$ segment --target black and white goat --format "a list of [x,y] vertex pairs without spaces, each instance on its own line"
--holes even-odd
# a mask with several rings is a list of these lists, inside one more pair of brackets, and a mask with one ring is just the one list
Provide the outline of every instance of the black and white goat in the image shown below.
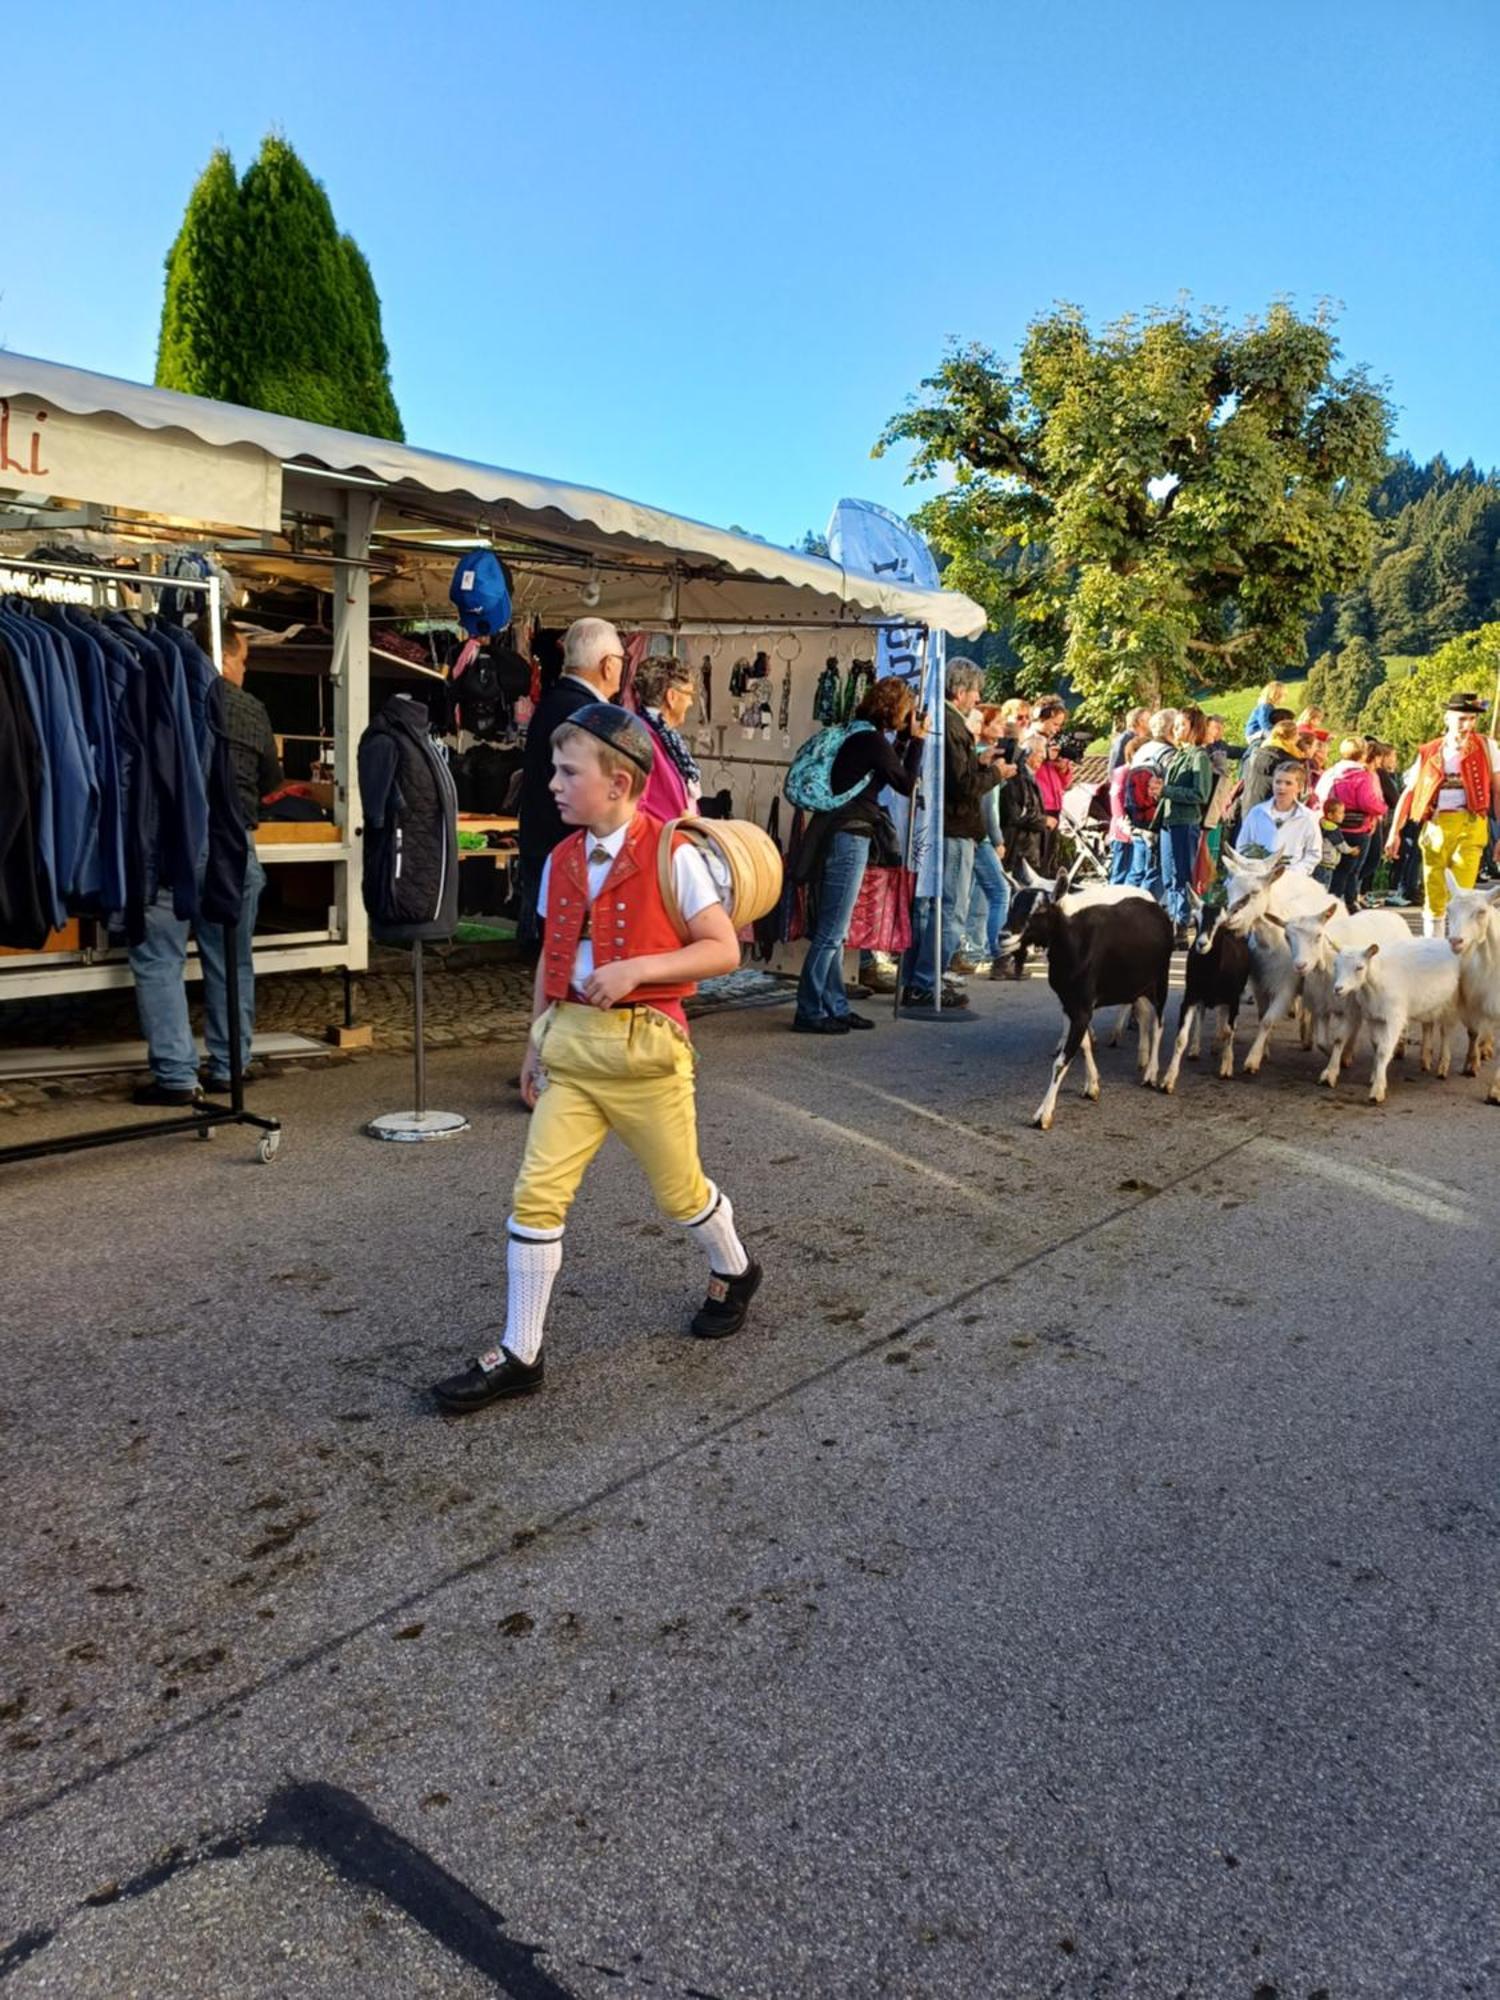
[[1178,1033],[1168,1068],[1162,1078],[1161,1089],[1168,1095],[1174,1091],[1184,1054],[1199,1054],[1203,1014],[1217,1008],[1221,1025],[1214,1046],[1221,1051],[1218,1075],[1226,1079],[1234,1074],[1234,1034],[1243,994],[1251,973],[1250,941],[1227,925],[1222,908],[1205,921],[1199,905],[1197,934],[1186,956]]
[[1091,1018],[1100,1006],[1135,1006],[1141,1022],[1139,1067],[1143,1084],[1156,1084],[1173,943],[1173,925],[1159,905],[1138,889],[1096,887],[1084,892],[1066,894],[1066,877],[1060,877],[1050,895],[1040,895],[1026,922],[1022,944],[1047,950],[1049,982],[1068,1018],[1068,1027],[1055,1059],[1049,1087],[1031,1123],[1045,1131],[1051,1128],[1061,1085],[1074,1058],[1082,1048],[1087,1071],[1084,1097],[1098,1099],[1101,1084],[1094,1054]]

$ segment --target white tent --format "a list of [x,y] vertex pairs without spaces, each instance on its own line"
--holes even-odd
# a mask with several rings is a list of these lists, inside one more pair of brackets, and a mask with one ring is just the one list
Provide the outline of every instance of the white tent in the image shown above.
[[[986,625],[982,607],[958,593],[911,588],[595,490],[0,351],[0,565],[46,541],[81,546],[103,557],[139,551],[143,571],[170,545],[210,548],[253,590],[292,578],[315,582],[330,611],[335,842],[278,847],[264,859],[332,864],[327,923],[256,948],[263,967],[363,967],[367,961],[354,752],[369,715],[370,620],[443,615],[455,551],[490,544],[512,568],[517,610],[558,626],[592,608],[628,629],[657,631],[772,655],[779,685],[799,660],[791,710],[780,692],[779,755],[759,755],[742,740],[771,733],[716,714],[714,764],[741,788],[752,817],[776,789],[793,741],[811,725],[811,687],[822,659],[873,656],[876,627],[890,624],[971,639]],[[128,977],[116,954],[88,948],[4,963],[6,994],[119,984]]]
[[[628,621],[762,625],[898,622],[970,639],[986,626],[982,608],[959,593],[915,590],[601,491],[1,352],[0,395],[11,404],[7,449],[0,456],[0,506],[6,490],[136,506],[180,521],[217,521],[277,532],[284,512],[309,502],[317,483],[354,486],[380,498],[376,541],[457,545],[486,535],[572,564],[570,617],[578,612],[577,565],[596,568],[601,613]],[[83,489],[85,466],[96,483],[104,450],[111,458],[111,493]],[[190,442],[214,447],[214,477]]]

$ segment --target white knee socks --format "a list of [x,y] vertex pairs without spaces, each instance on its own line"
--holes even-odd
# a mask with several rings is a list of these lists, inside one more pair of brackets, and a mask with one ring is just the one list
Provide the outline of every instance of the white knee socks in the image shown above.
[[729,1197],[709,1183],[710,1200],[703,1211],[683,1224],[691,1239],[699,1243],[706,1253],[712,1273],[722,1277],[738,1277],[748,1269],[750,1260],[734,1228],[734,1212]]
[[562,1229],[543,1231],[527,1229],[511,1218],[508,1223],[507,1256],[507,1319],[501,1346],[524,1365],[533,1365],[541,1351],[545,1317],[553,1285],[562,1262]]

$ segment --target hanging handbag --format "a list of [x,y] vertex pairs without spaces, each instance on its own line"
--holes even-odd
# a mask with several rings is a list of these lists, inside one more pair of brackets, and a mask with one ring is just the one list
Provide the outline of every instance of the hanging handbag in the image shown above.
[[911,943],[911,912],[916,889],[916,872],[899,867],[867,867],[858,893],[845,941],[845,948],[894,954],[904,952]]

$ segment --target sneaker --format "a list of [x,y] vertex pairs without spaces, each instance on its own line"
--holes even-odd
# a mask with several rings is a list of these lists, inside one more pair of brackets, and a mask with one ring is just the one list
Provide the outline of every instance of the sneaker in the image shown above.
[[737,1332],[744,1323],[751,1302],[762,1281],[762,1267],[752,1259],[744,1273],[736,1277],[711,1275],[706,1300],[690,1324],[690,1334],[700,1338],[722,1338]]
[[897,990],[898,975],[895,970],[878,966],[863,976],[863,983],[872,994],[892,994]]
[[932,990],[910,986],[902,990],[900,1001],[903,1006],[918,1007],[930,1007],[935,1003]]
[[455,1413],[464,1413],[484,1407],[495,1401],[530,1393],[540,1388],[544,1378],[544,1355],[539,1352],[536,1362],[528,1367],[503,1348],[496,1348],[474,1360],[469,1367],[433,1385],[432,1395],[442,1409]]
[[877,1025],[875,1021],[856,1012],[851,1012],[842,1018],[843,1025],[850,1030],[873,1030]]
[[966,988],[959,982],[945,979],[942,990],[941,1006],[945,1010],[968,1008],[969,1003]]
[[974,973],[979,969],[976,962],[961,952],[951,960],[948,970],[955,979],[961,979],[966,975]]
[[972,970],[975,977],[992,977],[994,963],[993,959],[986,957],[974,962]]
[[158,1107],[190,1108],[200,1100],[201,1093],[197,1087],[170,1087],[154,1081],[134,1089],[131,1101],[136,1105]]

